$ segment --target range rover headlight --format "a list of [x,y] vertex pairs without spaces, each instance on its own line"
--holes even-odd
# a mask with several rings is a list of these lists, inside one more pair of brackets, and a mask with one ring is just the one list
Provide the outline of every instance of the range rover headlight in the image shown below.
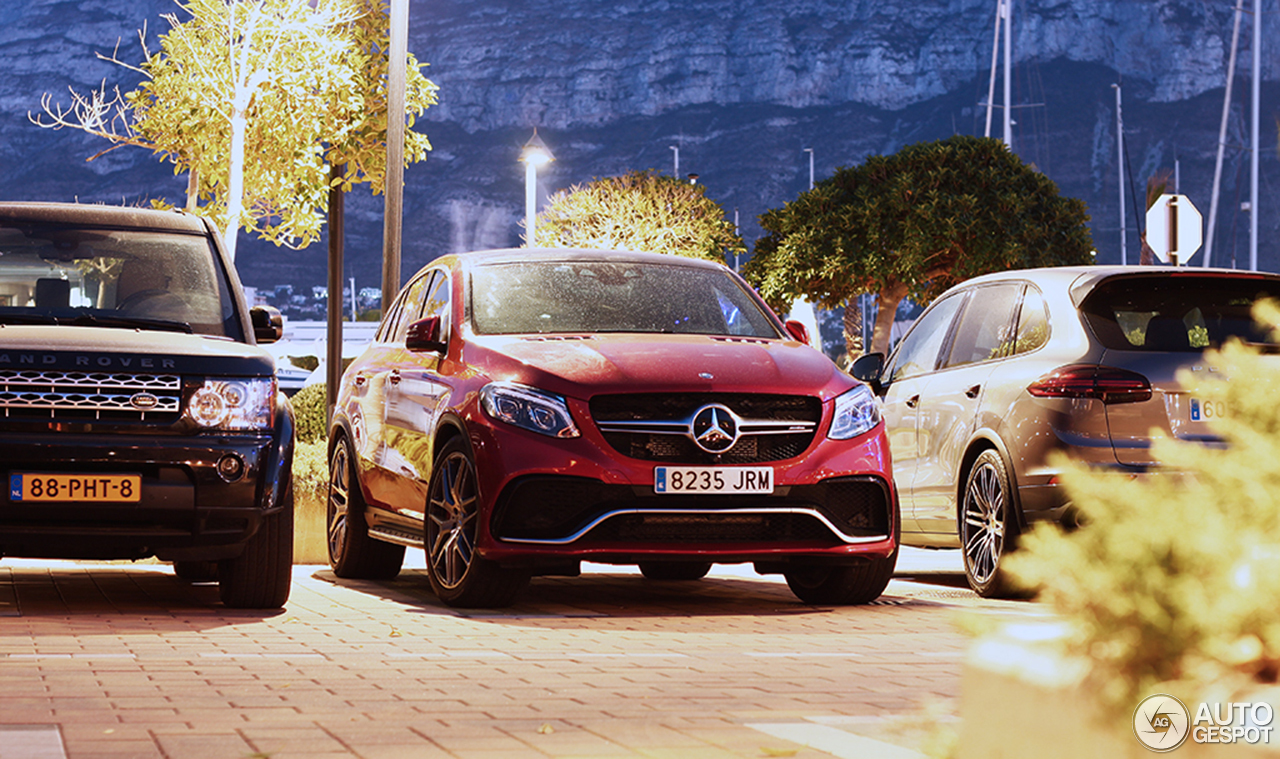
[[852,438],[865,433],[874,428],[880,421],[879,405],[875,396],[866,385],[859,385],[836,398],[833,418],[828,437],[832,439],[843,440]]
[[492,418],[530,431],[556,438],[574,438],[581,435],[573,421],[564,398],[523,385],[505,382],[494,382],[483,387],[480,392],[481,405],[486,413]]
[[274,378],[227,380],[205,380],[188,399],[184,416],[202,428],[228,430],[263,430],[272,428],[275,403],[276,387]]

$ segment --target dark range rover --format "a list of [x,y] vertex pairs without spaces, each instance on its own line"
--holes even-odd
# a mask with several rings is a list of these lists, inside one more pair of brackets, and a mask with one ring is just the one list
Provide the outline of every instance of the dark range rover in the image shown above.
[[276,385],[273,358],[256,344],[280,338],[281,320],[272,309],[248,309],[237,277],[210,223],[182,213],[89,205],[0,203],[0,468],[8,485],[0,502],[0,555],[35,558],[134,559],[153,557],[173,562],[180,577],[218,580],[224,605],[243,608],[276,608],[287,600],[291,581],[293,518],[290,470],[293,450],[293,415]]

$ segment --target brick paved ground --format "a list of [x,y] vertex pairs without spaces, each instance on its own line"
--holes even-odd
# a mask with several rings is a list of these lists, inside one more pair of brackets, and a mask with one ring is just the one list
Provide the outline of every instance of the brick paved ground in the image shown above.
[[808,607],[797,603],[784,585],[729,571],[696,583],[656,583],[622,571],[535,581],[517,606],[501,612],[456,612],[436,602],[419,567],[388,583],[340,581],[323,568],[298,567],[288,609],[273,614],[223,610],[213,585],[189,585],[164,567],[5,561],[0,567],[0,759],[237,759],[241,757],[390,759],[444,757],[610,757],[913,756],[892,744],[920,748],[935,731],[933,723],[953,712],[967,639],[954,625],[957,614],[1036,615],[1035,605],[981,601],[956,586],[955,572],[932,575],[933,586],[895,580],[881,603],[857,608]]

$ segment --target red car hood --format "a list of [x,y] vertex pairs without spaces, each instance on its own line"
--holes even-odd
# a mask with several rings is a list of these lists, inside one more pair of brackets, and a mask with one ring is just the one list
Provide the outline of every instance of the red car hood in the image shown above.
[[531,336],[472,336],[464,361],[471,366],[487,366],[491,379],[520,382],[571,397],[587,398],[599,393],[644,392],[755,392],[818,395],[826,401],[858,383],[838,370],[828,358],[806,345],[792,341],[682,335],[618,334],[589,336],[565,335]]

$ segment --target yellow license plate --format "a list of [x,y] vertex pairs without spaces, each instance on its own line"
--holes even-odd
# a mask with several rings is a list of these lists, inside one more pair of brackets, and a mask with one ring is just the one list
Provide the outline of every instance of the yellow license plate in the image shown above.
[[141,498],[141,476],[136,474],[59,474],[15,473],[10,476],[10,501],[115,502],[138,502]]

